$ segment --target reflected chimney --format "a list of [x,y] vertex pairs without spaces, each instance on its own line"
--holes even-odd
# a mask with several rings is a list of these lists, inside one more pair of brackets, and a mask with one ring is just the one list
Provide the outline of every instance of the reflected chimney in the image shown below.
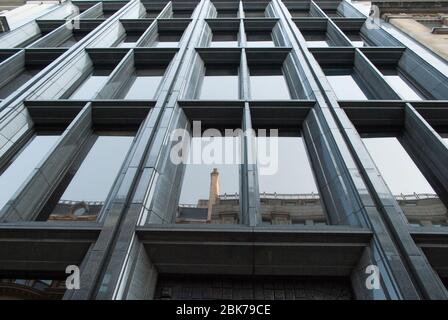
[[211,176],[210,185],[210,190],[208,204],[208,212],[207,221],[210,222],[211,220],[212,213],[213,207],[217,202],[219,198],[219,183],[220,185],[219,178],[219,173],[217,168],[214,168],[210,175]]

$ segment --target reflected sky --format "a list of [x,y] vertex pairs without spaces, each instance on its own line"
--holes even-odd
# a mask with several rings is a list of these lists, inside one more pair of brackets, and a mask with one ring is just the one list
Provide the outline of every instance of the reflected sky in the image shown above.
[[273,41],[271,40],[262,40],[258,41],[252,40],[251,41],[247,41],[247,47],[275,47],[275,45]]
[[311,41],[306,41],[307,46],[310,47],[329,47],[329,45],[327,41],[323,40],[320,41],[316,40],[309,40]]
[[163,77],[162,75],[151,75],[145,72],[147,70],[137,70],[136,76],[134,76],[132,81],[126,94],[125,95],[125,99],[154,99],[155,95]]
[[422,100],[422,98],[410,85],[402,76],[398,75],[384,75],[385,78],[388,83],[403,99],[410,100]]
[[217,76],[213,75],[206,75],[204,77],[200,93],[200,99],[208,99],[212,100],[227,99],[239,99],[238,80],[238,75],[221,75]]
[[63,194],[60,200],[85,201],[104,201],[106,198],[122,164],[131,144],[133,140],[133,136],[99,136],[89,152],[67,188]]
[[5,85],[0,88],[0,99],[2,99],[6,98],[17,89],[24,84],[40,71],[39,69],[25,69],[13,78],[9,79],[9,80]]
[[387,138],[364,138],[363,141],[378,168],[392,193],[396,195],[401,193],[405,194],[422,193],[435,193],[433,189],[397,139],[393,137]]
[[[259,187],[260,193],[264,192],[269,193],[295,194],[312,193],[319,193],[316,185],[303,141],[302,137],[280,137],[278,140],[278,169],[276,173],[272,175],[259,175]],[[267,140],[272,138],[267,138],[257,137],[257,156],[260,160],[264,155],[269,153]],[[276,160],[273,156],[271,160]]]
[[8,168],[0,175],[0,210],[14,194],[28,177],[55,143],[60,136],[55,135],[36,135],[32,139],[18,155]]
[[[272,175],[259,175],[259,188],[260,192],[272,193],[299,194],[318,193],[318,189],[315,181],[302,138],[298,137],[282,137],[278,139],[278,157],[274,155],[269,157],[269,161],[278,161],[278,170]],[[221,194],[225,193],[230,194],[239,193],[239,165],[216,164],[208,165],[187,164],[185,172],[179,204],[196,204],[199,199],[208,199],[209,195],[210,181],[210,174],[214,168],[218,168],[220,175]],[[257,138],[257,159],[263,159],[264,163],[258,165],[266,165],[266,160],[270,150],[275,153],[276,149],[270,147],[269,138]],[[199,138],[194,138],[195,142],[198,142]]]
[[110,70],[96,70],[85,80],[79,86],[72,94],[69,99],[90,99],[94,98],[104,85],[106,82],[110,73]]
[[209,199],[210,181],[210,174],[213,170],[213,168],[217,168],[220,175],[220,194],[225,194],[223,193],[232,194],[239,193],[239,166],[235,165],[202,165],[189,164],[186,167],[179,204],[197,204],[197,201],[201,199]]
[[[207,158],[206,156],[212,153],[207,151],[207,146],[212,146],[209,139],[196,137],[192,139],[190,150],[188,152],[188,159],[185,171],[179,204],[196,204],[199,199],[209,199],[210,181],[210,174],[214,168],[217,168],[220,174],[220,194],[232,194],[239,193],[239,150],[240,146],[238,142],[239,138],[223,137],[217,137],[213,139],[213,145],[217,146],[214,153],[214,157]],[[202,159],[205,164],[199,164],[195,159]],[[213,164],[210,160],[215,160]],[[226,159],[230,159],[228,162]]]
[[211,47],[236,47],[238,46],[238,42],[236,41],[212,41],[210,44]]
[[290,95],[287,83],[283,75],[250,75],[250,91],[252,99],[264,100],[277,99],[290,99]]
[[367,97],[358,85],[354,78],[350,75],[327,75],[327,78],[336,95],[338,99],[343,100],[367,100]]

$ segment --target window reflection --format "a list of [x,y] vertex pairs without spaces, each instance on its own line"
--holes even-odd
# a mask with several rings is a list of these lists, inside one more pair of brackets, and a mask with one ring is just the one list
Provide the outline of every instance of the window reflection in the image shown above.
[[394,137],[383,137],[381,138],[364,138],[363,141],[374,161],[383,178],[391,191],[394,195],[405,215],[410,223],[425,225],[447,224],[447,210],[434,190],[407,153],[399,141]]
[[172,18],[190,18],[193,12],[193,10],[187,10],[175,9],[177,10],[173,10]]
[[395,67],[391,69],[381,69],[382,74],[383,72],[384,77],[388,83],[403,99],[412,100],[422,100],[423,96],[419,93],[418,89],[413,86],[411,82],[407,80],[405,76],[399,72]]
[[152,45],[154,47],[177,47],[178,43],[181,39],[182,35],[182,33],[176,32],[159,32],[157,37],[154,41]]
[[97,17],[97,19],[107,19],[114,15],[116,12],[116,10],[103,10],[102,14]]
[[310,15],[309,9],[304,10],[294,9],[290,9],[289,12],[293,18],[307,17],[311,16]]
[[87,34],[88,33],[74,33],[67,39],[58,46],[64,48],[69,48],[73,46],[78,42],[84,38]]
[[199,98],[202,99],[216,100],[221,99],[239,99],[238,66],[227,66],[223,67],[210,65],[212,66],[206,66],[205,74],[202,81],[202,86],[199,94]]
[[16,156],[12,158],[2,170],[0,177],[0,210],[9,201],[16,191],[18,191],[21,186],[54,145],[59,137],[59,135],[34,135],[26,145],[21,150]]
[[263,223],[268,224],[305,224],[309,225],[326,223],[325,214],[322,207],[317,186],[315,182],[311,166],[309,162],[303,139],[300,137],[280,137],[276,138],[264,137],[257,137],[257,163],[261,210]]
[[329,47],[329,45],[327,41],[325,40],[309,40],[311,41],[307,41],[307,46],[310,47],[316,48],[319,47]]
[[339,74],[335,74],[327,75],[327,79],[329,82],[338,99],[343,100],[368,100],[367,95],[360,85],[356,75],[354,74],[347,74],[345,73]]
[[273,41],[272,36],[270,32],[262,31],[261,32],[255,31],[249,31],[251,32],[246,32],[247,46],[250,47],[274,47],[275,45]]
[[252,99],[262,99],[266,100],[275,99],[289,99],[291,98],[287,82],[283,74],[282,68],[281,66],[275,67],[261,67],[252,66],[250,69],[250,91]]
[[246,19],[247,18],[258,18],[265,17],[265,11],[264,9],[250,10],[245,9],[244,11]]
[[361,36],[360,32],[353,32],[343,31],[350,40],[353,46],[358,47],[368,47],[369,45],[369,43]]
[[[238,223],[239,217],[239,186],[240,142],[239,138],[225,137],[215,137],[213,138],[193,138],[191,141],[191,147],[189,151],[189,160],[186,166],[181,191],[176,222],[177,223]],[[214,157],[209,160],[202,151],[213,144],[216,147]],[[198,164],[192,159],[203,159],[202,164]]]
[[26,68],[28,69],[24,69],[11,79],[10,79],[5,83],[0,84],[0,99],[4,99],[6,98],[12,93],[19,88],[39,72],[42,70],[40,68],[36,68],[30,69]]
[[163,68],[151,68],[149,69],[137,69],[133,75],[129,80],[122,94],[123,99],[153,99],[157,92],[164,75],[165,69]]
[[160,11],[158,10],[147,9],[146,12],[142,18],[153,19],[157,17],[160,13]]
[[238,16],[238,9],[219,9],[217,12],[217,18],[237,18]]
[[236,32],[224,31],[214,31],[213,33],[212,40],[210,46],[213,47],[237,47],[238,45],[238,36]]
[[66,285],[64,280],[55,280],[33,279],[0,279],[0,300],[43,300],[41,299],[50,300],[62,300],[64,294],[66,289]]
[[331,43],[328,38],[326,32],[311,33],[309,32],[303,32],[304,37],[306,41],[306,43],[308,47],[328,47],[332,44]]
[[79,85],[75,91],[71,94],[70,99],[93,99],[103,87],[107,81],[108,77],[112,71],[107,69],[96,69]]
[[135,47],[138,41],[142,34],[143,33],[127,33],[119,42],[116,46],[117,47],[124,48],[128,48]]
[[71,169],[43,210],[43,214],[51,213],[49,220],[71,220],[79,218],[83,220],[94,220],[101,209],[108,195],[133,140],[133,136],[114,136],[94,135],[92,137],[91,146],[82,162],[75,168]]
[[344,17],[344,15],[340,13],[337,9],[322,9],[328,17]]

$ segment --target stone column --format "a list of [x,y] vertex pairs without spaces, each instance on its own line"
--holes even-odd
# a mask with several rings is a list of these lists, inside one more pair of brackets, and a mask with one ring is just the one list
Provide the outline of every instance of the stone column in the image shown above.
[[214,168],[212,172],[211,171],[210,189],[208,205],[208,211],[207,222],[211,221],[213,206],[217,203],[219,196],[219,173],[217,169],[218,168]]

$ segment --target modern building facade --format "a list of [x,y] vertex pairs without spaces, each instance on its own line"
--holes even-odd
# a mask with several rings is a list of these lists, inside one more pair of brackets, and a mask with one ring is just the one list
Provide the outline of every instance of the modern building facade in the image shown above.
[[[448,63],[384,20],[370,20],[357,4],[346,1],[271,0],[79,1],[52,4],[22,24],[0,33],[0,280],[0,298],[95,299],[116,300],[137,299],[447,299],[448,243]],[[217,163],[173,160],[175,155],[194,158],[196,145],[210,151],[210,132],[225,147],[220,156],[237,161]],[[79,267],[80,288],[65,288],[67,266]],[[219,136],[233,129],[232,136]]]

